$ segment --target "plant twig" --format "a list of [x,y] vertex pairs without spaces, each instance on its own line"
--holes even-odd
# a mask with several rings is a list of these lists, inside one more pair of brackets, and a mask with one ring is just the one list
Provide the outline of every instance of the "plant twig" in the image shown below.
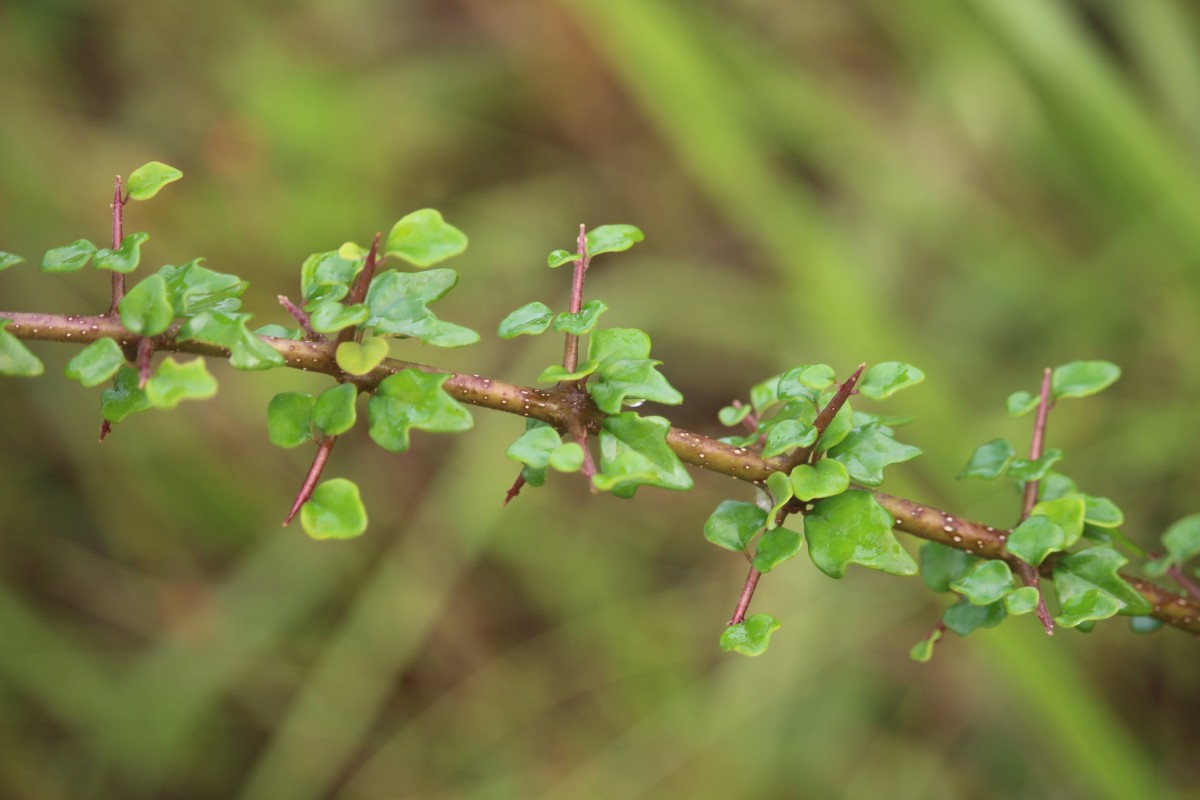
[[812,445],[798,449],[788,460],[792,467],[809,462],[815,452],[821,437],[847,401],[855,392],[855,387],[863,372],[866,367],[866,363],[861,363],[848,379],[840,385],[830,400],[817,416],[812,425],[817,432],[817,437]]
[[[123,239],[123,209],[126,199],[122,195],[122,182],[121,175],[116,175],[112,207],[112,250],[117,250],[120,246]],[[111,273],[111,301],[108,316],[116,317],[118,313],[118,305],[125,295],[126,287],[125,274],[113,269]]]
[[734,612],[727,624],[731,626],[743,623],[757,585],[762,573],[751,566]]
[[153,340],[149,337],[139,337],[137,345],[137,364],[139,379],[139,389],[144,389],[151,376],[152,368],[151,360],[154,352]]
[[289,525],[304,504],[310,499],[323,471],[337,437],[333,436],[327,436],[320,442],[317,452],[294,502],[283,524],[285,527]]
[[[1045,367],[1036,414],[1029,459],[1035,461],[1043,455],[1048,414],[1051,407],[1051,393],[1052,371]],[[1054,635],[1054,624],[1047,607],[1038,572],[1032,566],[1018,559],[1014,561],[1019,574],[1025,585],[1034,587],[1038,591],[1037,615],[1048,635]],[[1022,508],[1019,522],[1024,522],[1031,514],[1036,504],[1039,481],[1027,481],[1024,490]]]
[[502,503],[502,507],[506,507],[520,492],[523,487],[526,483],[523,470],[522,471],[508,490]]
[[280,295],[276,296],[278,301],[296,321],[304,331],[308,340],[316,342],[322,342],[327,341],[326,337],[313,329],[309,316],[302,308],[296,305],[285,295]]
[[[577,244],[577,252],[580,256],[574,263],[572,286],[569,309],[571,314],[578,314],[582,308],[583,289],[589,261],[586,250],[586,226],[581,223]],[[576,371],[578,365],[579,335],[567,333],[565,337],[563,364],[564,369],[569,373]]]
[[1200,586],[1186,576],[1178,565],[1173,565],[1167,569],[1166,574],[1170,577],[1194,600],[1200,602]]
[[[346,301],[347,305],[361,304],[365,299],[376,270],[378,257],[378,249],[381,238],[381,233],[377,231],[370,247],[362,270],[359,274],[353,288]],[[353,325],[342,330],[337,337],[338,343],[352,340],[357,342],[361,341],[364,330]]]

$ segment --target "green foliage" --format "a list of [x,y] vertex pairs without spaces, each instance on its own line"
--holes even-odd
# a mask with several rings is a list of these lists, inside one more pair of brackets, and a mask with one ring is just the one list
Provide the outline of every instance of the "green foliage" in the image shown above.
[[50,250],[45,253],[39,268],[43,272],[74,272],[84,268],[96,251],[96,246],[86,239],[80,239],[68,245]]
[[781,375],[777,388],[779,399],[789,399],[795,397],[814,399],[814,391],[820,391],[826,389],[834,382],[835,372],[831,366],[823,364],[797,367]]
[[346,341],[339,344],[335,353],[335,361],[342,370],[352,375],[367,375],[385,359],[389,350],[387,341],[380,337],[365,336],[361,342]]
[[571,251],[562,249],[556,249],[549,254],[547,258],[547,265],[551,268],[556,268],[564,264],[579,260],[582,256],[575,251]]
[[16,377],[33,377],[43,374],[45,365],[17,338],[3,329],[12,322],[8,319],[0,318],[0,375]]
[[352,383],[342,383],[323,392],[316,399],[312,414],[313,425],[323,433],[329,436],[337,436],[351,429],[356,422],[356,409],[357,389]]
[[1111,548],[1098,546],[1062,556],[1055,565],[1053,577],[1055,590],[1060,604],[1060,612],[1055,621],[1065,627],[1075,627],[1084,622],[1105,619],[1120,613],[1134,616],[1148,614],[1151,610],[1150,604],[1128,583],[1119,576],[1118,572],[1129,560]]
[[1032,566],[1039,566],[1049,553],[1063,550],[1067,545],[1067,535],[1060,526],[1044,516],[1036,515],[1025,520],[1012,531],[1007,541],[1007,551],[1014,555]]
[[182,178],[183,174],[180,170],[158,161],[151,161],[137,168],[129,175],[126,185],[128,199],[143,201],[152,198],[166,185]]
[[1056,400],[1064,398],[1078,398],[1098,393],[1112,384],[1120,377],[1120,369],[1114,364],[1104,361],[1076,361],[1053,369],[1052,376],[1052,397]]
[[505,339],[510,339],[520,335],[537,335],[546,331],[554,319],[554,313],[550,307],[543,303],[536,301],[524,305],[510,313],[498,326],[498,337]]
[[651,486],[675,490],[690,490],[694,484],[691,476],[666,442],[666,435],[670,428],[669,421],[661,417],[642,417],[630,411],[605,418],[600,435],[600,471],[592,478],[596,488],[623,498],[632,498],[639,486]]
[[644,233],[635,226],[626,224],[610,224],[599,226],[585,233],[586,251],[589,258],[605,253],[626,251],[635,244],[644,240]]
[[580,445],[574,442],[563,443],[559,434],[550,426],[537,426],[529,429],[506,450],[506,456],[521,463],[534,470],[544,471],[549,467],[564,472],[575,472],[582,468],[583,460],[583,451]]
[[681,404],[683,398],[655,368],[662,362],[648,358],[650,351],[650,337],[640,330],[619,328],[595,331],[590,338],[589,358],[600,362],[597,371],[598,381],[589,384],[588,390],[599,408],[609,414],[619,414],[624,405],[646,400],[672,405]]
[[579,380],[594,373],[600,366],[599,362],[594,359],[590,359],[580,364],[576,370],[568,371],[562,366],[558,364],[553,364],[544,369],[537,379],[538,383],[556,383],[566,381]]
[[1006,407],[1009,415],[1013,417],[1023,416],[1037,408],[1039,401],[1039,397],[1026,391],[1019,391],[1012,394],[1007,398]]
[[1063,458],[1063,452],[1057,448],[1052,448],[1036,459],[1031,459],[1020,457],[1014,457],[1010,463],[1006,472],[1007,476],[1022,481],[1039,481],[1048,473],[1051,467]]
[[814,465],[799,465],[791,471],[790,478],[795,496],[806,502],[818,498],[829,497],[845,491],[849,486],[849,474],[841,462],[828,458],[820,460]]
[[275,445],[284,448],[293,448],[311,440],[315,399],[311,394],[298,392],[284,392],[274,396],[268,405],[267,416],[269,440]]
[[336,300],[328,299],[311,304],[308,308],[310,324],[315,331],[326,334],[335,334],[348,327],[358,326],[367,321],[369,314],[367,306],[361,303],[346,305]]
[[6,252],[0,251],[0,271],[3,271],[11,267],[25,262],[24,257]]
[[990,480],[994,479],[1004,474],[1006,469],[1015,456],[1015,451],[1006,439],[998,438],[977,447],[958,476],[959,479],[974,477]]
[[142,244],[149,239],[149,234],[142,232],[125,235],[117,250],[103,248],[96,251],[93,256],[93,263],[96,268],[122,273],[132,273],[140,263],[140,249]]
[[217,382],[208,371],[203,359],[199,357],[180,365],[173,357],[167,357],[159,366],[155,374],[145,384],[145,397],[153,407],[170,410],[182,401],[206,399],[215,395],[217,391]]
[[769,512],[766,525],[768,530],[773,529],[777,526],[778,515],[783,508],[794,496],[794,490],[788,475],[782,472],[775,472],[768,476],[767,485],[773,504]]
[[306,304],[310,304],[314,307],[321,302],[341,300],[349,294],[351,284],[365,266],[365,257],[347,257],[340,251],[329,251],[311,254],[303,263],[301,269],[301,292]]
[[1056,525],[1062,530],[1066,547],[1072,546],[1082,536],[1086,506],[1083,497],[1078,495],[1069,495],[1055,499],[1043,501],[1034,505],[1030,516],[1041,515]]
[[777,527],[764,533],[758,543],[752,565],[757,570],[762,573],[767,573],[779,564],[794,557],[800,551],[803,541],[801,534],[783,527]]
[[919,448],[898,442],[879,425],[873,423],[852,428],[841,443],[829,450],[829,457],[843,463],[852,479],[869,486],[877,486],[883,482],[883,469],[892,464],[900,463],[916,458],[922,452]]
[[592,332],[601,316],[608,308],[607,304],[599,300],[591,300],[584,303],[578,313],[563,312],[554,317],[553,324],[553,331],[576,335],[584,335]]
[[205,259],[198,258],[179,266],[165,265],[157,271],[166,283],[168,296],[175,313],[183,317],[192,317],[202,312],[214,312],[233,313],[241,308],[241,298],[249,284],[236,276],[214,271],[203,266]]
[[1040,595],[1038,589],[1032,586],[1026,586],[1015,589],[1004,596],[1004,606],[1007,614],[1014,616],[1022,615],[1034,611],[1037,607]]
[[429,267],[462,253],[468,245],[467,237],[462,231],[446,222],[438,211],[431,209],[423,209],[408,214],[395,224],[387,237],[384,252],[390,256],[396,256],[421,269]]
[[727,627],[720,636],[720,645],[723,650],[736,652],[748,656],[757,656],[766,651],[772,633],[781,627],[781,623],[767,614],[757,613],[746,618],[743,622]]
[[721,502],[705,522],[704,533],[706,539],[717,546],[736,552],[743,552],[758,531],[762,530],[767,520],[767,512],[755,504],[732,500],[726,500]]
[[1016,588],[1013,576],[1008,564],[1000,560],[984,560],[978,562],[963,575],[949,584],[952,590],[964,596],[974,605],[989,605],[1004,598],[1010,592]]
[[369,287],[366,298],[366,304],[370,312],[366,324],[381,335],[396,335],[416,338],[425,343],[443,347],[456,347],[471,344],[479,340],[479,335],[470,329],[440,320],[433,313],[427,305],[446,295],[458,282],[458,275],[455,271],[442,268],[419,273],[404,273],[389,269],[377,275]]
[[920,641],[913,645],[909,653],[911,660],[921,663],[926,663],[931,660],[936,643],[942,638],[943,632],[941,628],[935,628],[926,639]]
[[950,592],[952,583],[961,579],[981,559],[966,552],[945,546],[937,542],[930,541],[922,544],[919,554],[920,562],[920,574],[925,584],[935,592]]
[[139,375],[137,370],[127,365],[122,365],[115,374],[113,386],[101,394],[101,415],[107,422],[118,423],[131,414],[147,410],[153,406],[143,389],[139,387]]
[[849,564],[857,564],[897,575],[913,575],[917,573],[917,565],[896,539],[892,530],[893,520],[868,491],[848,491],[836,496],[819,501],[805,519],[805,533],[809,543],[809,553],[815,565],[830,577],[842,578]]
[[96,386],[110,379],[125,362],[125,356],[117,342],[109,338],[102,338],[87,346],[69,361],[65,371],[66,377],[73,380],[78,380],[85,387]]
[[318,485],[309,500],[301,507],[300,516],[303,529],[312,539],[345,539],[359,536],[367,529],[368,518],[356,484],[344,478],[334,478]]
[[818,436],[818,430],[811,425],[811,420],[807,423],[799,419],[790,419],[781,414],[777,415],[768,429],[762,452],[763,457],[768,458],[774,457],[801,447],[809,447],[816,443]]
[[125,328],[135,334],[143,336],[154,336],[167,330],[176,316],[167,293],[166,283],[160,275],[155,274],[147,277],[132,288],[118,304],[118,309],[121,321]]
[[993,627],[1000,624],[1006,617],[1005,603],[995,602],[988,605],[976,605],[964,599],[945,610],[943,617],[943,622],[948,629],[961,636],[967,636],[979,629]]
[[872,366],[866,371],[858,385],[859,394],[874,400],[882,400],[901,390],[920,383],[925,379],[925,374],[917,368],[901,362],[883,362]]
[[247,324],[251,318],[251,314],[205,310],[195,314],[184,322],[177,337],[179,341],[199,341],[225,348],[230,352],[230,364],[237,369],[248,370],[262,370],[284,365],[285,359],[281,354],[248,329]]
[[417,429],[432,432],[450,433],[468,430],[474,425],[470,412],[446,392],[443,385],[450,376],[443,373],[426,372],[413,368],[406,368],[382,381],[375,394],[368,402],[369,436],[380,446],[394,453],[408,450],[410,430]]
[[1173,567],[1181,567],[1189,560],[1200,554],[1200,514],[1194,514],[1173,523],[1163,535],[1162,540],[1167,552],[1166,556],[1152,560],[1146,564],[1146,572],[1153,576],[1161,576]]

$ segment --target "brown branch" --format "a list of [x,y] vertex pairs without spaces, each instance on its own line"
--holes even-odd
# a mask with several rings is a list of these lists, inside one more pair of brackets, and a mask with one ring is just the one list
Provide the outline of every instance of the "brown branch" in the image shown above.
[[[599,432],[603,416],[585,396],[558,386],[547,389],[530,388],[480,376],[389,358],[367,375],[352,378],[361,391],[371,391],[385,378],[407,368],[450,375],[443,387],[459,402],[538,419],[564,430],[572,421],[579,421],[591,435]],[[895,529],[985,558],[1003,559],[1012,564],[1016,559],[1003,550],[1009,531],[966,520],[920,503],[876,491],[872,495],[895,520]],[[672,427],[665,440],[682,462],[764,487],[770,474],[789,469],[783,458],[766,459],[748,449],[728,445],[703,435]],[[87,344],[102,338],[112,338],[125,347],[138,338],[123,328],[118,320],[105,316],[80,316],[0,311],[0,318],[11,320],[5,331],[25,340]],[[1200,635],[1200,602],[1180,596],[1163,587],[1135,576],[1121,575],[1153,606],[1152,616],[1175,627]],[[335,376],[342,375],[334,359],[335,343],[306,342],[265,336],[260,339],[282,355],[288,367]],[[195,341],[177,342],[178,322],[155,340],[157,351],[184,352],[221,358],[230,355],[223,348]],[[1053,556],[1040,566],[1042,575],[1052,576]]]
[[[580,258],[574,261],[574,267],[569,310],[571,314],[578,314],[582,308],[583,289],[589,261],[586,251],[586,226],[581,223],[577,244],[577,251]],[[579,335],[567,333],[565,338],[563,364],[564,369],[569,373],[575,372],[578,365]]]
[[304,504],[310,499],[323,471],[337,437],[333,436],[326,436],[320,443],[316,454],[293,504],[283,524],[285,527],[289,525]]
[[325,336],[316,331],[312,326],[311,321],[308,315],[303,309],[296,305],[285,295],[281,295],[276,296],[278,301],[288,313],[292,316],[305,332],[307,339],[311,341],[322,342],[327,340]]
[[[1050,395],[1052,376],[1052,370],[1045,367],[1035,419],[1029,457],[1031,461],[1035,461],[1043,455],[1048,415],[1051,405]],[[1018,559],[1012,562],[1025,585],[1034,587],[1038,593],[1037,609],[1036,613],[1047,635],[1054,635],[1054,623],[1047,606],[1038,573],[1030,564]],[[1031,514],[1036,504],[1039,481],[1032,480],[1025,483],[1022,506],[1019,523],[1025,521]]]
[[508,490],[502,503],[502,507],[506,507],[514,498],[518,496],[521,490],[526,483],[523,469],[512,485]]
[[734,612],[727,624],[731,626],[744,622],[747,611],[762,573],[751,566]]

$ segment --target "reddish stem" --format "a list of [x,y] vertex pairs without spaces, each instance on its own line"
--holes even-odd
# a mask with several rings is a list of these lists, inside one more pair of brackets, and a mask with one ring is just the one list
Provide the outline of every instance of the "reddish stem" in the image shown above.
[[1178,565],[1174,565],[1167,569],[1166,574],[1170,577],[1194,599],[1200,601],[1200,585],[1198,585],[1186,576]]
[[731,626],[742,623],[745,619],[747,611],[762,573],[751,566],[734,612],[727,624]]
[[322,342],[327,341],[326,337],[314,330],[308,315],[303,309],[297,306],[285,295],[278,295],[277,300],[289,313],[297,322],[305,332],[308,341]]
[[[115,181],[115,185],[112,206],[112,249],[117,250],[120,246],[123,239],[123,207],[126,201],[122,196],[122,187],[121,176],[117,175]],[[114,270],[111,274],[111,303],[107,315],[116,316],[118,312],[118,305],[125,295],[126,285],[124,273]]]
[[[572,314],[580,313],[582,306],[583,290],[586,272],[589,264],[589,259],[586,252],[586,226],[581,223],[577,244],[577,252],[580,256],[574,263],[574,267],[571,296],[569,309]],[[572,334],[566,334],[564,352],[563,365],[567,372],[573,372],[577,369],[578,363],[579,336]]]
[[[1049,410],[1052,406],[1050,398],[1052,375],[1052,371],[1049,367],[1044,370],[1039,403],[1037,409],[1029,459],[1034,462],[1043,455],[1046,428]],[[1036,504],[1039,481],[1030,481],[1025,484],[1021,518],[1021,522],[1028,518]]]
[[103,443],[112,429],[111,423],[107,420],[103,420],[100,430],[99,438],[98,442]]
[[316,454],[294,503],[289,513],[283,523],[285,527],[289,525],[305,502],[310,499],[324,468],[337,437],[329,436],[322,440]]
[[154,349],[153,343],[151,337],[139,337],[137,347],[137,364],[139,376],[139,389],[144,389],[146,384],[150,378],[152,369],[151,360],[153,355]]
[[524,475],[522,471],[507,492],[505,498],[502,503],[502,507],[506,507],[520,492],[526,482]]
[[815,419],[813,426],[817,433],[816,439],[812,445],[798,450],[787,462],[793,466],[807,463],[815,452],[821,437],[831,422],[847,401],[855,392],[855,387],[867,364],[861,363],[850,377],[840,385],[837,391]]

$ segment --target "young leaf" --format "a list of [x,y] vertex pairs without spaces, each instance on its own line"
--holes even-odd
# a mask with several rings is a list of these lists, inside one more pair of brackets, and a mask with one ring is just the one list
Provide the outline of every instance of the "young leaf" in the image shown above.
[[1049,553],[1063,550],[1066,546],[1067,537],[1062,528],[1044,516],[1036,515],[1028,518],[1015,528],[1010,535],[1006,545],[1009,552],[1032,566],[1038,567]]
[[505,339],[510,339],[520,335],[538,335],[544,332],[549,326],[554,318],[554,313],[546,304],[536,301],[520,307],[509,314],[498,326],[498,337]]
[[1013,417],[1023,416],[1036,408],[1039,402],[1039,397],[1026,391],[1019,391],[1012,394],[1007,398],[1006,405],[1008,414]]
[[803,540],[800,533],[781,527],[777,527],[766,532],[759,541],[752,564],[755,569],[762,573],[769,572],[777,565],[795,556],[800,550]]
[[607,329],[594,332],[590,341],[589,358],[597,360],[600,364],[598,371],[599,381],[589,385],[588,389],[599,408],[609,414],[619,414],[627,399],[646,400],[674,405],[680,404],[683,398],[655,368],[662,362],[649,359],[650,339],[644,332],[636,329]]
[[547,265],[551,268],[556,268],[564,264],[579,260],[581,256],[576,251],[572,251],[561,249],[556,249],[549,254],[547,258]]
[[300,513],[302,527],[312,539],[346,539],[361,535],[366,529],[368,520],[357,485],[348,479],[334,478],[318,485],[311,497],[302,507]]
[[599,367],[599,362],[593,359],[589,359],[579,365],[575,371],[569,372],[562,366],[558,364],[553,364],[544,369],[537,379],[538,383],[555,383],[566,381],[579,380],[595,372]]
[[153,274],[144,279],[132,288],[119,302],[118,309],[122,325],[132,333],[143,336],[152,336],[162,333],[170,327],[175,315],[168,296],[165,282],[159,274]]
[[341,300],[349,293],[351,283],[365,265],[365,259],[361,257],[348,257],[339,250],[310,254],[301,266],[301,290],[304,301]]
[[1055,368],[1052,374],[1052,395],[1054,399],[1082,397],[1098,393],[1112,384],[1120,377],[1120,369],[1114,364],[1104,361],[1077,361]]
[[230,364],[235,368],[245,370],[261,370],[281,366],[285,363],[284,356],[247,329],[247,321],[252,318],[250,314],[213,311],[203,311],[194,315],[183,324],[177,337],[177,341],[195,340],[225,348],[230,351]]
[[952,590],[965,596],[974,605],[988,605],[1003,599],[1009,592],[1016,588],[1011,570],[1006,562],[998,560],[984,560],[975,564],[967,573],[950,584]]
[[901,390],[917,384],[925,380],[925,375],[919,368],[900,362],[883,362],[869,368],[858,385],[859,394],[874,400],[882,400]]
[[821,500],[805,518],[805,534],[808,539],[810,556],[817,567],[831,577],[840,578],[844,576],[847,566],[855,563],[897,575],[912,575],[917,573],[917,565],[896,539],[892,531],[893,520],[868,491],[847,491],[839,495]]
[[45,253],[39,268],[42,272],[58,273],[63,272],[74,272],[84,268],[96,251],[96,246],[84,238],[65,246],[51,249]]
[[923,454],[919,448],[899,442],[884,433],[878,426],[871,425],[852,430],[841,443],[829,451],[829,456],[843,464],[853,479],[866,485],[875,486],[883,482],[883,469],[892,464],[905,462]]
[[122,273],[131,273],[136,269],[140,261],[140,246],[149,239],[149,234],[142,232],[138,232],[124,236],[118,249],[114,251],[105,247],[94,252],[93,263],[96,268]]
[[143,201],[152,198],[166,185],[182,178],[183,174],[180,170],[158,161],[151,161],[134,170],[129,176],[126,184],[128,199]]
[[1112,548],[1099,546],[1062,556],[1055,565],[1053,580],[1060,607],[1056,622],[1065,627],[1075,627],[1082,622],[1105,619],[1120,613],[1134,616],[1149,614],[1152,610],[1149,602],[1118,574],[1118,570],[1127,563],[1127,559]]
[[438,211],[431,209],[424,209],[408,214],[394,225],[387,238],[384,250],[387,255],[394,255],[417,267],[424,269],[461,253],[466,249],[468,242],[466,235],[460,230],[446,222]]
[[1052,466],[1063,458],[1063,452],[1057,448],[1053,448],[1046,451],[1040,458],[1033,460],[1022,457],[1013,457],[1006,471],[1007,476],[1024,482],[1040,480],[1047,474]]
[[124,353],[115,340],[108,338],[101,338],[86,347],[69,361],[65,373],[67,378],[80,381],[83,386],[90,387],[98,385],[110,379],[125,362]]
[[705,522],[704,535],[707,540],[720,547],[736,552],[743,551],[757,532],[763,528],[767,519],[767,512],[755,504],[731,500],[722,501]]
[[335,300],[330,299],[319,302],[309,308],[309,315],[310,323],[315,331],[328,334],[336,333],[347,327],[359,326],[367,320],[369,313],[367,306],[361,303],[354,304],[347,306]]
[[202,266],[204,258],[198,258],[179,266],[165,265],[157,271],[166,283],[168,295],[177,316],[190,317],[204,311],[234,313],[241,308],[241,298],[249,284],[234,275],[217,272]]
[[943,634],[942,628],[934,628],[928,638],[920,641],[913,645],[909,654],[911,660],[921,663],[926,663],[930,661],[932,657],[934,649],[934,645],[939,641]]
[[966,574],[980,559],[963,551],[934,542],[925,542],[919,551],[920,565],[920,574],[924,583],[935,592],[949,592],[951,584]]
[[275,445],[284,448],[293,448],[311,440],[312,436],[312,421],[315,399],[311,394],[298,392],[283,392],[275,395],[268,405],[267,412],[269,440]]
[[766,651],[772,633],[781,627],[780,623],[769,615],[760,613],[749,616],[744,622],[727,627],[720,636],[720,646],[725,651],[732,651],[748,656],[757,656]]
[[834,496],[846,490],[849,486],[849,476],[845,467],[838,461],[828,458],[818,461],[814,466],[800,465],[792,470],[790,478],[795,496],[806,502],[819,498]]
[[409,448],[409,433],[411,429],[448,433],[469,430],[473,425],[473,420],[467,409],[452,398],[443,387],[450,374],[425,372],[414,368],[407,368],[381,381],[376,394],[368,401],[369,435],[380,447],[393,452],[403,452]]
[[553,320],[553,331],[576,335],[584,335],[590,333],[595,327],[600,317],[608,308],[607,304],[600,300],[590,300],[583,304],[580,312],[574,314],[565,312],[559,313]]
[[306,338],[304,333],[301,329],[289,328],[276,324],[268,324],[252,330],[256,336],[297,341],[302,341]]
[[993,627],[999,624],[1005,619],[1006,615],[1004,604],[999,602],[984,606],[977,606],[964,599],[944,612],[943,621],[947,628],[959,635],[964,637],[979,629]]
[[411,336],[429,344],[445,347],[456,347],[474,343],[479,340],[479,335],[470,329],[440,320],[428,309],[428,304],[444,296],[457,284],[459,274],[449,269],[435,269],[420,273],[404,273],[388,270],[376,276],[368,290],[366,302],[370,312],[366,325],[375,328],[377,334]]
[[147,410],[153,406],[143,389],[139,388],[140,378],[137,370],[127,365],[122,365],[115,375],[113,387],[105,390],[101,396],[101,414],[104,419],[112,423],[118,423],[131,414]]
[[1017,616],[1032,612],[1037,608],[1039,593],[1038,589],[1032,586],[1025,586],[1013,590],[1003,598],[1006,612],[1010,615]]
[[18,264],[26,262],[24,258],[18,255],[0,251],[0,272]]
[[549,454],[548,465],[559,472],[577,472],[581,470],[584,462],[584,451],[581,445],[575,442],[568,442],[562,444]]
[[724,425],[730,427],[740,424],[749,414],[752,409],[750,405],[741,404],[737,406],[727,406],[722,408],[718,413],[718,419]]
[[634,226],[625,224],[611,224],[599,226],[587,232],[585,236],[587,254],[590,258],[603,253],[626,251],[635,244],[644,240],[644,235],[641,230]]
[[35,377],[44,373],[44,365],[18,338],[3,330],[12,320],[0,318],[0,375],[16,377]]
[[171,357],[167,357],[160,365],[154,376],[147,381],[145,388],[145,396],[152,406],[162,409],[172,409],[183,400],[192,399],[197,400],[210,398],[216,394],[217,384],[207,369],[203,358],[197,358],[181,365]]
[[388,353],[388,344],[386,340],[380,337],[365,336],[360,343],[352,341],[346,341],[339,344],[335,353],[335,361],[342,370],[352,375],[365,375],[369,373],[382,362]]
[[1064,550],[1077,542],[1083,531],[1086,506],[1082,495],[1069,495],[1064,497],[1037,503],[1032,510],[1030,514],[1043,516],[1058,526],[1063,532],[1065,539]]
[[534,469],[543,470],[549,466],[551,454],[562,445],[561,436],[556,430],[548,426],[540,426],[529,429],[508,447],[505,454],[508,458],[518,461]]
[[1040,480],[1038,488],[1038,500],[1050,500],[1077,493],[1077,487],[1074,481],[1068,477],[1057,472],[1049,471]]
[[987,480],[991,480],[1001,476],[1015,455],[1013,447],[1004,439],[998,438],[977,447],[957,477],[961,479],[971,477],[981,478]]
[[1092,525],[1104,528],[1113,528],[1120,527],[1124,522],[1123,511],[1107,498],[1083,495],[1085,503],[1085,521],[1088,525]]
[[323,392],[316,399],[311,419],[317,429],[330,436],[337,436],[351,429],[356,422],[356,409],[357,387],[350,383],[342,383]]
[[778,385],[778,395],[780,399],[802,398],[812,400],[816,398],[816,393],[827,388],[833,383],[835,376],[833,368],[824,364],[799,367],[788,371],[780,377]]
[[694,484],[691,476],[665,441],[671,424],[662,417],[641,417],[634,412],[625,412],[604,418],[600,435],[601,464],[599,473],[593,477],[593,483],[600,491],[610,491],[618,497],[631,498],[639,486],[653,486],[675,490],[690,490]]
[[1167,552],[1166,556],[1146,563],[1146,572],[1154,577],[1161,577],[1170,567],[1182,565],[1192,558],[1200,554],[1200,514],[1194,514],[1173,523],[1163,535],[1163,542]]
[[789,476],[782,472],[773,472],[768,476],[767,485],[773,504],[768,513],[766,524],[768,530],[776,529],[778,516],[783,507],[795,496]]
[[[832,449],[843,442],[850,434],[854,428],[853,418],[854,413],[849,402],[846,402],[832,420],[821,436],[816,447],[817,452],[824,452],[829,451],[832,456]],[[828,402],[828,396],[823,399],[823,404]],[[919,449],[915,455],[920,454]]]
[[796,419],[783,419],[771,425],[766,438],[762,454],[763,458],[770,458],[799,447],[806,447],[816,443],[818,432],[814,427]]

